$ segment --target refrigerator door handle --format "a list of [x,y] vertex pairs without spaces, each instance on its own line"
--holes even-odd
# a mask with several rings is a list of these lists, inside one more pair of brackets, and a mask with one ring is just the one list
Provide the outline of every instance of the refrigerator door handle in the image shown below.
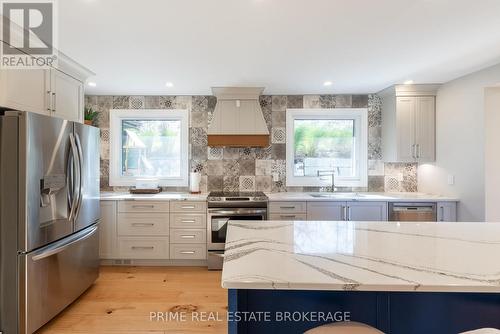
[[77,150],[78,158],[78,174],[79,178],[78,189],[78,197],[77,206],[75,212],[75,220],[78,216],[80,211],[82,201],[82,197],[83,175],[83,155],[80,138],[78,134],[75,134],[75,141]]
[[73,174],[72,181],[72,185],[71,190],[72,194],[71,196],[72,200],[71,202],[69,220],[72,221],[76,216],[76,212],[79,199],[78,196],[80,189],[80,184],[76,187],[75,183],[75,179],[81,184],[81,181],[79,155],[74,135],[70,132],[69,139],[70,137],[71,154],[72,164],[72,168],[73,172],[76,172],[76,178]]
[[94,226],[88,231],[82,231],[73,235],[67,240],[62,240],[44,248],[38,251],[32,258],[33,261],[38,261],[62,252],[70,246],[74,244],[82,241],[88,238],[94,234],[97,230],[99,226]]

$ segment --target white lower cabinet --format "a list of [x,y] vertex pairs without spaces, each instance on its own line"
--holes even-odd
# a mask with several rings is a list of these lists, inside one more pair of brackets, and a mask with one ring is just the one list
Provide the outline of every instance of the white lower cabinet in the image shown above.
[[207,256],[206,244],[207,240],[206,212],[207,208],[206,202],[192,201],[172,201],[170,207],[171,211],[170,216],[171,225],[170,226],[170,259],[175,260],[205,260]]
[[308,202],[307,207],[307,220],[332,221],[387,221],[387,202],[362,202],[350,201],[348,202]]
[[351,221],[387,221],[387,217],[388,211],[387,202],[346,202],[346,220]]
[[[206,202],[194,201],[149,201],[145,200],[121,201],[111,201],[101,200],[100,259],[109,260],[206,260],[207,253],[206,244]],[[199,261],[195,263],[199,265]]]
[[154,238],[124,237],[120,237],[118,240],[118,251],[120,258],[129,259],[163,259],[161,260],[169,259],[169,244],[168,239],[162,238]]
[[440,222],[453,222],[457,221],[457,203],[455,202],[438,202],[437,205],[437,221]]
[[345,220],[345,202],[307,202],[307,220],[316,221],[322,221],[326,220],[337,221]]
[[183,260],[202,260],[206,259],[207,250],[206,248],[206,244],[170,244],[170,256],[172,259]]
[[99,228],[99,235],[100,239],[99,246],[100,247],[99,252],[101,259],[112,259],[116,257],[117,253],[117,232],[116,219],[117,209],[115,201],[100,201],[101,216],[101,220]]

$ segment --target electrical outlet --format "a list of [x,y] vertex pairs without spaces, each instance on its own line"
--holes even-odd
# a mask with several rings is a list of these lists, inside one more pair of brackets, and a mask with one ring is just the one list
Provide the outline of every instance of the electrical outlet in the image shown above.
[[447,181],[448,185],[454,185],[455,183],[455,176],[450,174],[449,176],[448,174]]

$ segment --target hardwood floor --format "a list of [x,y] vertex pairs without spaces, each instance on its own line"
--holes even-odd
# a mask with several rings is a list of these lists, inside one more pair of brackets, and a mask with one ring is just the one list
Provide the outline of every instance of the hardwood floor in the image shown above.
[[[175,334],[188,333],[227,333],[226,313],[227,309],[227,291],[220,287],[221,271],[209,271],[205,268],[197,267],[102,267],[99,278],[90,289],[69,307],[49,323],[39,330],[36,334],[62,334],[72,333],[113,334],[122,333],[126,334],[161,333]],[[185,321],[178,321],[174,319],[162,321],[150,320],[150,312],[170,312],[174,315],[186,317]],[[204,316],[212,316],[211,321],[192,321],[193,316],[197,316],[200,320]],[[219,319],[214,319],[218,313]]]

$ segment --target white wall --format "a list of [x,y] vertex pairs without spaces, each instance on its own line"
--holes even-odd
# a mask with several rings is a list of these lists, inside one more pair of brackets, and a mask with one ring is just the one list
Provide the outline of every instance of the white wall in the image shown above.
[[500,87],[485,89],[485,199],[486,221],[491,222],[500,222]]
[[[494,66],[452,81],[443,85],[438,92],[437,98],[436,121],[436,163],[420,166],[418,171],[419,191],[459,197],[461,201],[459,205],[458,216],[458,221],[485,221],[485,185],[484,140],[485,136],[484,109],[484,94],[485,88],[500,83],[500,64]],[[455,175],[455,185],[448,185],[448,175]]]

